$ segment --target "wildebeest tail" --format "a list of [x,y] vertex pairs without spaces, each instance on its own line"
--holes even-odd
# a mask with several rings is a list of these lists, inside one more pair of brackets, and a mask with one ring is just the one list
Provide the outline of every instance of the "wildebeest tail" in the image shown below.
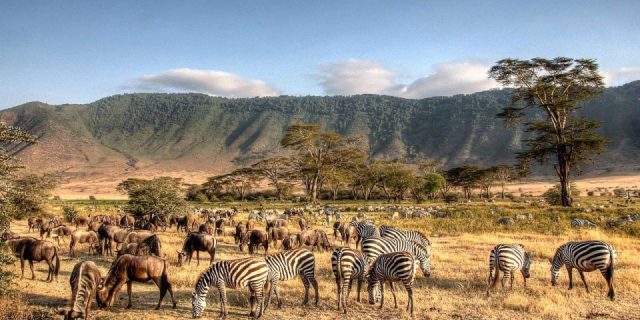
[[60,259],[58,253],[58,248],[56,247],[54,247],[54,251],[55,261],[56,259],[55,265],[54,276],[57,282],[57,280],[60,268]]

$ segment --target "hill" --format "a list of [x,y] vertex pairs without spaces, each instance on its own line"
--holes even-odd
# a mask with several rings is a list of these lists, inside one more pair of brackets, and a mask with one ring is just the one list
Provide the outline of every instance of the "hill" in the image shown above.
[[[86,105],[50,105],[38,102],[31,102],[0,112],[0,118],[13,125],[21,127],[39,136],[40,143],[24,148],[10,150],[24,161],[30,172],[61,172],[66,184],[77,184],[78,188],[98,188],[103,185],[111,187],[125,176],[148,176],[167,174],[185,177],[187,181],[199,182],[206,176],[226,171],[237,166],[245,165],[280,152],[279,141],[285,129],[293,123],[319,123],[326,129],[350,136],[361,135],[367,141],[374,157],[388,159],[419,154],[444,161],[447,166],[466,164],[484,165],[514,162],[514,152],[521,150],[525,134],[521,128],[509,129],[494,115],[510,101],[510,92],[506,90],[494,90],[472,94],[414,100],[376,95],[321,97],[295,97],[287,96],[243,99],[230,99],[197,94],[130,94],[111,96]],[[582,114],[603,121],[602,133],[611,141],[607,151],[588,171],[637,171],[640,143],[640,80],[620,87],[608,88],[604,93],[585,104]]]

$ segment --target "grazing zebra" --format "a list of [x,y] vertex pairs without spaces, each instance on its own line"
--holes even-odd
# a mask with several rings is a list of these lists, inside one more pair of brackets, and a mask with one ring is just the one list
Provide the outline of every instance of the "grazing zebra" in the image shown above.
[[394,239],[382,238],[378,238],[371,238],[367,239],[362,242],[362,251],[368,264],[371,264],[379,255],[395,252],[407,251],[413,255],[416,259],[420,261],[420,267],[425,277],[430,277],[430,258],[431,256],[430,247],[425,247],[418,243],[413,241]]
[[380,297],[380,310],[384,304],[384,282],[388,282],[394,298],[394,308],[398,308],[393,282],[401,281],[407,291],[408,297],[407,311],[410,311],[412,318],[414,314],[413,299],[413,288],[415,280],[415,276],[417,265],[416,260],[411,253],[405,251],[401,252],[397,252],[380,255],[375,261],[371,267],[369,274],[368,288],[369,298],[369,304],[374,304],[378,293]]
[[511,289],[512,288],[514,279],[514,272],[519,271],[523,274],[524,284],[526,288],[526,280],[530,277],[531,257],[531,253],[525,252],[523,244],[498,244],[491,250],[489,261],[489,273],[487,293],[489,293],[489,289],[494,287],[496,285],[500,270],[503,272],[502,285],[504,289],[507,278],[510,278]]
[[346,247],[338,248],[332,253],[331,261],[333,273],[336,279],[338,298],[338,311],[343,310],[346,315],[347,312],[347,300],[354,279],[357,279],[357,302],[360,302],[360,298],[361,286],[365,279],[366,260],[362,252]]
[[404,230],[393,227],[393,226],[384,225],[380,227],[380,235],[387,238],[408,240],[420,243],[426,247],[431,245],[429,239],[420,232],[411,230]]
[[89,311],[92,299],[92,296],[95,296],[96,290],[100,289],[102,285],[101,281],[102,279],[101,274],[95,263],[91,261],[82,261],[77,263],[74,267],[69,280],[72,292],[72,307],[70,311],[60,310],[59,313],[64,316],[64,320],[79,319],[88,319]]
[[571,227],[575,228],[582,227],[597,228],[597,225],[590,221],[582,219],[574,218],[571,221]]
[[211,266],[200,275],[192,292],[192,317],[197,318],[202,316],[203,311],[206,306],[206,297],[210,287],[213,286],[217,288],[220,296],[221,308],[220,318],[225,318],[227,315],[226,305],[227,301],[226,291],[226,287],[235,288],[240,288],[249,287],[251,296],[250,301],[250,317],[260,317],[264,310],[263,298],[265,288],[270,276],[270,270],[264,259],[254,258],[242,258],[244,259],[226,260],[214,262]]
[[380,237],[380,233],[377,227],[371,222],[366,221],[360,222],[355,219],[350,222],[350,226],[356,227],[356,249],[360,245],[363,240],[373,237]]
[[583,273],[599,270],[607,282],[609,290],[607,296],[613,301],[615,297],[613,282],[613,278],[616,254],[614,249],[610,244],[600,241],[582,241],[580,242],[569,242],[559,247],[554,256],[550,261],[552,265],[551,268],[551,282],[554,287],[557,283],[560,268],[564,265],[567,270],[569,278],[569,289],[573,289],[572,269],[576,267],[588,293],[589,289]]
[[318,292],[318,284],[315,278],[315,258],[312,252],[304,248],[300,248],[282,252],[274,255],[267,256],[265,260],[271,271],[271,290],[268,295],[266,302],[266,308],[270,301],[272,291],[274,293],[279,307],[281,307],[282,303],[277,291],[277,285],[278,281],[284,281],[292,279],[300,274],[305,290],[304,305],[308,304],[309,296],[309,286],[312,285],[315,292],[315,303],[317,306],[319,297]]

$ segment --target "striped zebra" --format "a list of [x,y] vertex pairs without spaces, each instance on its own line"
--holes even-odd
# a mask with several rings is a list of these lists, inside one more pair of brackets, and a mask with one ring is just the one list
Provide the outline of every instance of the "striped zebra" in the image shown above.
[[81,261],[75,265],[69,279],[72,293],[72,307],[70,311],[60,310],[59,313],[64,316],[64,320],[79,319],[88,319],[92,298],[96,294],[96,290],[100,289],[102,285],[102,279],[100,271],[94,262],[90,261]]
[[407,240],[392,239],[377,237],[379,238],[371,238],[367,239],[362,242],[362,251],[368,264],[370,264],[380,255],[389,253],[406,251],[412,254],[416,259],[420,261],[420,267],[425,277],[430,277],[430,260],[431,256],[430,247],[424,247],[419,243]]
[[582,227],[597,228],[597,225],[592,222],[588,220],[583,219],[573,218],[571,221],[571,227],[576,228]]
[[232,260],[226,260],[214,262],[211,266],[200,275],[192,292],[192,314],[195,319],[201,317],[206,305],[206,297],[209,290],[210,286],[215,286],[218,290],[220,296],[221,308],[220,318],[225,318],[227,315],[226,307],[227,299],[225,287],[236,288],[240,288],[249,287],[251,296],[250,301],[250,317],[260,317],[264,310],[263,298],[265,287],[270,277],[270,270],[264,259],[256,258],[247,258]]
[[381,236],[387,238],[408,240],[420,243],[426,247],[431,245],[430,240],[420,232],[411,230],[404,230],[396,228],[388,225],[384,225],[379,228]]
[[564,265],[567,270],[569,278],[569,289],[573,289],[572,271],[575,267],[578,271],[588,293],[589,289],[584,276],[584,272],[589,272],[599,270],[607,282],[609,290],[607,296],[612,300],[616,299],[613,284],[613,277],[614,273],[616,252],[610,244],[600,241],[581,241],[579,242],[569,242],[559,247],[554,256],[550,261],[552,265],[551,268],[551,282],[553,286],[557,285],[560,268]]
[[502,286],[503,289],[508,278],[510,281],[511,288],[512,288],[515,275],[514,274],[517,270],[522,273],[524,281],[524,286],[526,287],[527,278],[530,278],[531,257],[531,253],[524,250],[524,246],[520,244],[497,244],[491,251],[489,259],[489,272],[487,294],[489,293],[489,289],[495,287],[500,271],[503,271]]
[[343,310],[346,315],[347,311],[347,301],[354,279],[357,279],[357,302],[360,302],[361,286],[365,279],[366,260],[362,252],[346,247],[334,249],[334,251],[331,258],[332,270],[336,280],[338,299],[338,311]]
[[358,221],[354,218],[349,225],[355,227],[356,231],[356,249],[360,245],[363,240],[373,237],[380,237],[380,233],[377,227],[372,222],[366,221],[362,222]]
[[312,285],[315,292],[315,304],[318,305],[319,295],[318,284],[315,278],[315,258],[312,252],[307,249],[301,248],[282,252],[274,255],[267,256],[265,260],[271,271],[271,289],[268,295],[265,308],[269,305],[272,291],[274,293],[279,307],[281,307],[282,303],[277,291],[277,287],[278,281],[284,281],[292,279],[300,274],[305,290],[305,296],[303,302],[304,306],[308,304],[309,296],[309,286]]
[[407,311],[410,311],[412,318],[414,314],[413,299],[413,288],[415,281],[415,277],[417,265],[417,261],[411,253],[404,251],[402,252],[397,252],[380,255],[374,262],[370,268],[368,286],[369,300],[369,304],[374,304],[378,293],[380,298],[380,310],[384,304],[384,283],[388,281],[394,300],[394,308],[398,308],[393,282],[401,281],[407,291],[408,297]]

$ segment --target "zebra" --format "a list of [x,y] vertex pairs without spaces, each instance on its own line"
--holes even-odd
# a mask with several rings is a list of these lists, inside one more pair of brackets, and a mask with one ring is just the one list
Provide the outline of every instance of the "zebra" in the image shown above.
[[426,247],[431,245],[430,240],[420,232],[411,230],[404,230],[393,227],[393,226],[384,225],[379,228],[380,230],[380,235],[387,238],[408,240],[420,243]]
[[503,272],[502,285],[504,289],[507,278],[510,278],[511,289],[512,288],[514,279],[514,272],[519,271],[522,273],[524,281],[524,286],[526,287],[527,278],[530,278],[531,257],[531,253],[524,250],[524,246],[520,244],[498,244],[491,251],[489,259],[489,272],[487,294],[489,294],[489,289],[493,288],[496,285],[500,270]]
[[573,218],[571,221],[571,227],[575,228],[582,227],[597,228],[597,225],[592,222],[588,220],[583,219]]
[[363,240],[373,237],[380,237],[380,233],[377,227],[373,223],[368,221],[360,222],[354,218],[349,225],[355,227],[357,236],[356,239],[356,249],[360,245]]
[[560,268],[564,265],[567,270],[569,278],[569,289],[573,289],[572,268],[577,269],[587,292],[590,292],[583,273],[599,270],[607,282],[609,291],[607,296],[612,300],[616,298],[613,283],[613,277],[614,273],[616,252],[612,246],[606,242],[591,240],[592,241],[569,242],[564,244],[557,249],[554,257],[550,259],[551,265],[551,282],[553,286],[557,285]]
[[354,279],[357,279],[357,302],[360,302],[360,295],[362,283],[365,281],[365,277],[366,261],[364,255],[360,251],[352,249],[348,247],[342,247],[334,250],[331,258],[332,270],[336,280],[338,299],[338,311],[342,310],[346,315],[347,311],[347,300]]
[[304,305],[308,305],[309,295],[309,289],[310,283],[313,287],[315,292],[315,304],[318,305],[319,295],[318,284],[315,277],[315,258],[312,252],[307,249],[301,248],[282,252],[274,255],[267,256],[265,260],[271,272],[271,288],[266,300],[266,308],[270,301],[272,291],[275,295],[280,309],[282,303],[277,291],[277,285],[278,281],[284,281],[292,279],[300,274],[305,290]]
[[412,318],[414,314],[413,297],[413,288],[415,281],[415,277],[417,265],[417,261],[410,252],[403,251],[384,254],[378,257],[371,266],[368,278],[368,282],[369,304],[374,305],[378,293],[380,298],[380,310],[384,304],[384,282],[388,282],[394,298],[394,308],[398,308],[393,282],[401,281],[407,291],[408,297],[407,312],[409,310]]
[[413,241],[396,239],[392,239],[377,237],[379,238],[371,238],[367,239],[362,242],[362,251],[365,256],[367,263],[370,264],[380,255],[394,252],[406,251],[412,254],[416,259],[420,261],[420,267],[425,277],[430,277],[430,262],[431,256],[430,247],[423,246],[419,243]]
[[206,270],[200,275],[192,292],[192,315],[195,319],[201,317],[206,305],[206,297],[211,285],[217,287],[220,296],[221,308],[220,318],[224,318],[227,316],[226,305],[227,301],[226,290],[226,286],[233,288],[238,288],[249,287],[251,296],[250,301],[250,317],[255,317],[259,318],[263,314],[264,308],[263,300],[265,285],[269,286],[270,270],[264,259],[251,257],[233,260],[224,260],[215,262]]

